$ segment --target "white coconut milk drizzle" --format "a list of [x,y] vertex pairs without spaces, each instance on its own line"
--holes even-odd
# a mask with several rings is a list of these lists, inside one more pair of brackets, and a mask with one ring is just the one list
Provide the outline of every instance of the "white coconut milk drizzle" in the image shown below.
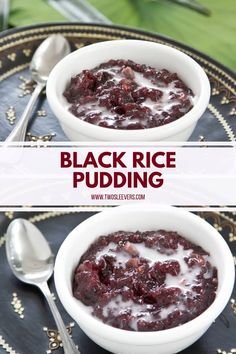
[[[177,261],[180,266],[180,273],[176,276],[169,274],[166,275],[165,283],[164,287],[172,287],[179,288],[182,294],[193,297],[197,294],[191,289],[194,284],[197,284],[197,277],[202,269],[198,266],[191,267],[190,269],[184,259],[184,258],[191,255],[192,249],[185,250],[183,246],[178,245],[178,248],[169,254],[160,253],[158,250],[146,247],[144,243],[131,243],[132,246],[135,247],[139,254],[139,257],[145,258],[148,262],[150,266],[157,262],[163,262],[173,260]],[[127,301],[123,301],[122,296],[120,295],[111,300],[103,309],[103,314],[106,318],[111,310],[115,316],[117,316],[128,311],[134,317],[131,322],[132,329],[138,331],[138,321],[141,319],[150,322],[155,320],[152,313],[152,305],[143,304],[137,304],[131,300]],[[124,267],[126,263],[132,256],[124,250],[116,252],[117,244],[111,242],[104,248],[95,255],[98,260],[102,258],[105,255],[116,257],[116,266]],[[184,304],[180,302],[161,309],[157,316],[161,320],[163,320],[169,316],[173,311],[178,310],[181,312],[186,310]],[[204,274],[204,278],[208,278],[212,275],[208,272]],[[210,256],[203,256],[206,261],[210,261]]]
[[[174,260],[178,262],[180,266],[180,272],[176,277],[170,274],[166,274],[165,287],[179,287],[184,294],[189,291],[193,285],[197,283],[197,277],[202,269],[198,266],[188,267],[187,263],[185,262],[185,258],[190,256],[193,251],[192,249],[184,250],[184,246],[178,245],[178,248],[171,254],[164,254],[155,249],[147,247],[142,242],[141,244],[131,243],[132,246],[138,251],[139,257],[145,258],[151,266],[156,262],[164,262]],[[99,259],[105,255],[116,257],[116,266],[125,267],[126,262],[131,258],[130,254],[123,250],[123,251],[116,252],[117,244],[111,242],[102,250],[96,253],[96,258]],[[205,273],[204,277],[207,279],[211,276],[211,274]],[[209,261],[209,256],[203,256],[205,261]]]
[[143,305],[135,303],[131,300],[124,302],[121,295],[118,295],[118,296],[110,301],[103,309],[103,314],[104,318],[109,316],[109,312],[112,312],[114,316],[118,316],[120,315],[128,312],[133,318],[130,323],[132,330],[133,328],[136,332],[138,329],[137,322],[141,319],[147,322],[151,322],[154,321],[154,317],[152,313],[153,312],[149,312],[149,306],[151,311],[153,306],[145,304]]
[[[163,111],[168,112],[174,106],[179,104],[178,99],[169,100],[172,93],[178,93],[183,91],[179,88],[175,88],[175,82],[172,82],[166,86],[162,84],[155,84],[149,79],[145,78],[143,74],[135,71],[134,71],[134,81],[138,84],[138,88],[146,87],[152,89],[156,89],[162,91],[162,96],[158,102],[155,102],[148,98],[144,102],[140,104],[142,108],[143,107],[147,107],[151,110],[152,114],[159,114],[163,112]],[[100,106],[98,101],[91,103],[85,104],[82,106],[78,105],[78,112],[84,109],[92,113],[101,113],[99,120],[103,121],[105,120],[108,125],[112,125],[117,116],[117,114],[111,112],[105,107]],[[113,76],[110,80],[116,83],[114,84],[119,84],[120,81],[126,77],[120,72],[120,66],[115,66],[111,68],[106,68],[98,70],[97,73],[107,72]],[[131,123],[126,119],[120,123],[125,127]],[[189,96],[192,106],[196,102],[196,97]],[[132,119],[132,123],[138,122],[138,120]],[[83,119],[83,117],[80,118]]]

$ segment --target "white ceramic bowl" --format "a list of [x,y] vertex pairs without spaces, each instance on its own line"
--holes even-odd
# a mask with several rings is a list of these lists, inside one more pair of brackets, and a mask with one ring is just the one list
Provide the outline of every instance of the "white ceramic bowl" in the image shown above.
[[[234,282],[234,267],[233,258],[227,244],[219,233],[207,222],[192,213],[171,207],[159,207],[152,205],[140,205],[136,206],[122,206],[99,213],[83,222],[72,231],[63,243],[56,258],[55,271],[55,280],[57,292],[62,303],[70,315],[87,335],[99,345],[113,353],[126,354],[171,354],[182,350],[193,343],[204,333],[225,307],[230,297]],[[98,236],[120,230],[131,231],[160,229],[175,230],[193,242],[200,245],[212,255],[213,264],[217,267],[219,283],[216,299],[206,311],[193,320],[178,327],[157,332],[135,332],[118,329],[105,324],[88,313],[86,306],[72,296],[71,284],[74,270],[79,261],[81,256]]]
[[[60,61],[51,72],[47,85],[47,96],[51,109],[59,120],[63,130],[70,140],[75,141],[184,141],[188,140],[194,129],[199,119],[207,108],[210,96],[210,88],[209,81],[203,69],[191,58],[180,51],[168,46],[146,41],[134,40],[114,40],[93,44],[75,51]],[[137,130],[118,130],[107,128],[97,126],[81,120],[68,111],[69,105],[63,94],[70,81],[71,77],[79,73],[84,69],[91,69],[104,62],[110,59],[130,59],[141,64],[146,64],[159,69],[165,68],[172,72],[176,72],[179,76],[193,92],[196,97],[194,107],[185,115],[179,119],[173,122],[163,126],[154,128]]]

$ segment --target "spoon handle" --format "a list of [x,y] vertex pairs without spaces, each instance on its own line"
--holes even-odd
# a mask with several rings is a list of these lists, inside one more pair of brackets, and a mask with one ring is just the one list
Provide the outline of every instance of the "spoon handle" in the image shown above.
[[69,334],[64,324],[60,314],[54,301],[51,293],[47,283],[45,282],[44,282],[38,285],[38,286],[44,295],[47,301],[50,308],[55,321],[63,344],[64,352],[66,354],[81,354],[80,352],[75,345],[75,344]]
[[45,85],[44,83],[38,83],[35,88],[25,109],[21,117],[16,125],[12,131],[9,135],[6,140],[7,143],[24,141],[25,140],[26,132],[28,124],[29,119],[32,113],[33,109],[38,97]]

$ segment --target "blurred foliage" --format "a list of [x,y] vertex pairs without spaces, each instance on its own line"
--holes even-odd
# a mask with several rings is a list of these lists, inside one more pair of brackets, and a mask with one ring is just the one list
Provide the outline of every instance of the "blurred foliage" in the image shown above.
[[37,23],[56,21],[66,21],[65,17],[61,15],[54,9],[48,4],[46,0],[10,0],[10,26],[20,26],[31,25]]
[[209,16],[211,13],[210,9],[205,6],[200,2],[196,0],[168,0],[174,2],[178,4],[186,7],[196,11],[203,14],[207,16]]
[[[198,0],[197,3],[202,5],[211,11],[211,16],[205,16],[198,12],[184,6],[180,6],[177,2],[186,0],[88,0],[92,4],[114,23],[145,29],[165,35],[198,49],[213,57],[227,66],[236,70],[236,47],[235,43],[236,25],[236,0]],[[47,0],[11,0],[11,12],[10,21],[12,25],[17,26],[50,21],[55,21],[66,20],[63,16],[59,14],[47,4]]]
[[236,30],[236,0],[201,0],[200,2],[211,11],[211,16],[208,17],[172,2],[165,0],[118,0],[114,1],[108,0],[90,0],[90,2],[107,16],[112,22],[142,28],[163,34],[182,42],[202,51],[215,58],[236,71],[236,42],[235,38]]

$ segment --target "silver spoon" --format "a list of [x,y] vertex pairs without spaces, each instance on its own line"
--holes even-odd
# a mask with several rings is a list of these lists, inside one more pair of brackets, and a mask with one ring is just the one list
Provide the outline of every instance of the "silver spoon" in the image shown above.
[[53,272],[54,264],[54,257],[48,243],[39,229],[27,220],[23,219],[16,219],[11,222],[8,228],[6,238],[6,251],[9,264],[15,276],[21,281],[38,287],[42,291],[47,301],[53,315],[58,328],[63,345],[65,354],[80,354],[72,339],[69,335],[53,299],[47,283]]
[[66,38],[59,34],[53,34],[44,40],[41,44],[37,49],[34,54],[31,61],[30,68],[32,78],[37,84],[25,109],[21,117],[16,125],[12,131],[7,138],[5,142],[24,141],[25,139],[28,122],[33,110],[35,104],[38,97],[46,85],[49,75],[54,66],[65,56],[70,53],[70,47],[69,43]]

